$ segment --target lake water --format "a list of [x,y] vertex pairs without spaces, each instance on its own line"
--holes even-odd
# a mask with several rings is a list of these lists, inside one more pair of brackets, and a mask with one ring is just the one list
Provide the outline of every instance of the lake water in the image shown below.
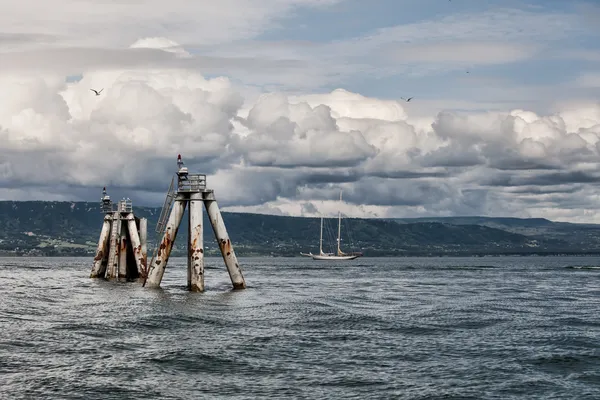
[[301,258],[239,258],[249,288],[233,293],[222,259],[206,259],[206,293],[186,292],[185,259],[171,259],[161,289],[141,288],[139,284],[88,279],[92,258],[0,258],[0,399],[233,399],[264,398],[295,399],[600,399],[600,268],[600,257],[484,257],[480,258],[363,258],[348,262],[319,262]]

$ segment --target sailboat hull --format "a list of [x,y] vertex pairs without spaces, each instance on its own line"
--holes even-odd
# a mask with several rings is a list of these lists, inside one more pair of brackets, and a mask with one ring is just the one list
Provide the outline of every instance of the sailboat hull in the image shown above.
[[339,256],[331,254],[324,254],[320,255],[309,253],[300,253],[301,255],[310,257],[314,260],[352,260],[357,258],[361,256],[363,254],[354,254]]
[[322,255],[312,255],[312,259],[315,260],[351,260],[355,259],[359,257],[359,255],[338,256],[332,255],[326,255],[320,256]]

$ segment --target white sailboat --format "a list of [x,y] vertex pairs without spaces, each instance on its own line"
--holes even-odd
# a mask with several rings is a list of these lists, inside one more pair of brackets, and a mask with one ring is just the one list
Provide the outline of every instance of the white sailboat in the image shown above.
[[[341,239],[341,209],[338,213],[338,226],[337,249],[337,253],[323,253],[323,217],[321,217],[320,233],[319,248],[319,254],[305,253],[300,253],[301,255],[311,257],[315,260],[352,260],[362,256],[362,253],[356,252],[350,253],[346,253],[342,252],[340,247]],[[342,192],[340,192],[340,203],[342,200]]]

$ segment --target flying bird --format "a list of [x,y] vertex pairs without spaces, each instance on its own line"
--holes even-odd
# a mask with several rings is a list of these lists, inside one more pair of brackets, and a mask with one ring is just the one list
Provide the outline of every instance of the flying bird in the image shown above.
[[406,99],[402,97],[400,98],[406,101],[406,102],[410,102],[413,97],[410,97]]
[[97,95],[95,96],[99,96],[100,94],[103,90],[103,88],[99,91],[97,91],[93,89],[89,89],[92,91]]

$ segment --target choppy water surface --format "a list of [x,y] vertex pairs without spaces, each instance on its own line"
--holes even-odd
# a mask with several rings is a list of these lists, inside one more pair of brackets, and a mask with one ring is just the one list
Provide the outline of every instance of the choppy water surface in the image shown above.
[[119,283],[88,279],[92,259],[3,258],[0,262],[0,398],[13,399],[187,399],[198,398],[417,399],[600,399],[600,268],[600,257],[554,258],[489,258],[450,258],[360,259],[349,262],[318,262],[307,259],[240,259],[249,289],[233,293],[221,259],[207,259],[207,291],[203,294],[186,292],[185,259],[171,259],[161,290],[145,289],[134,283]]

